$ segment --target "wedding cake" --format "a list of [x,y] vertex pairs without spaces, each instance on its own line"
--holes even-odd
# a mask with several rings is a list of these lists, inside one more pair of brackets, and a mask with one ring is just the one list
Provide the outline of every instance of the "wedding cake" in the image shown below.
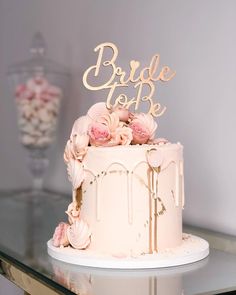
[[[56,258],[72,263],[96,266],[101,266],[104,259],[109,263],[104,266],[115,267],[121,262],[120,267],[129,268],[138,261],[149,262],[143,267],[165,266],[168,260],[168,265],[181,264],[180,258],[203,247],[205,251],[193,259],[187,259],[184,263],[200,259],[208,254],[208,246],[206,242],[196,237],[182,233],[182,210],[184,206],[184,187],[183,146],[179,143],[171,143],[167,140],[156,136],[157,123],[154,118],[162,115],[166,109],[153,100],[154,82],[167,82],[176,74],[169,67],[165,66],[158,71],[159,61],[159,55],[154,55],[149,66],[138,71],[140,63],[134,60],[130,61],[130,74],[125,73],[121,67],[116,66],[115,62],[118,55],[118,48],[113,43],[102,43],[94,49],[98,54],[97,63],[86,70],[83,77],[84,85],[91,90],[108,89],[107,101],[97,103],[90,107],[87,114],[77,119],[74,124],[65,148],[64,157],[69,178],[72,184],[73,198],[66,211],[68,222],[62,222],[57,226],[52,239],[49,243],[49,254]],[[114,99],[114,91],[126,89],[130,83],[134,83],[134,87],[137,91],[137,96],[130,99],[126,94],[121,94]],[[95,81],[99,75],[102,68],[109,73],[107,80],[99,83]],[[139,112],[140,104],[146,104],[147,112]],[[105,54],[109,49],[113,56],[106,59]]]

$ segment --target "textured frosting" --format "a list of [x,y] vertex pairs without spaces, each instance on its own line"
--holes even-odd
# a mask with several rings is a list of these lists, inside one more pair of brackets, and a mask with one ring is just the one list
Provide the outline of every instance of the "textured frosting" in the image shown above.
[[64,158],[67,165],[68,176],[73,188],[73,201],[69,206],[67,212],[70,226],[66,232],[71,246],[77,249],[84,249],[88,247],[93,251],[107,254],[117,257],[127,257],[153,253],[163,249],[177,247],[182,242],[182,210],[184,203],[183,148],[181,144],[172,144],[163,138],[155,138],[155,132],[157,128],[157,124],[151,115],[142,113],[133,113],[119,106],[107,109],[105,103],[100,102],[91,107],[85,116],[81,117],[75,121],[70,137],[65,147]]
[[[183,147],[179,144],[167,144],[159,146],[153,145],[143,145],[107,147],[89,147],[83,162],[86,176],[82,186],[83,193],[81,211],[81,217],[87,220],[92,233],[92,240],[89,248],[97,252],[108,253],[115,255],[129,255],[133,256],[178,246],[182,240],[182,208],[184,204],[183,170],[183,160],[182,153]],[[152,173],[152,169],[148,163],[147,156],[149,150],[154,150],[158,156],[162,154],[162,161],[159,174],[154,174],[155,180],[158,184],[155,188],[151,188],[149,173]]]

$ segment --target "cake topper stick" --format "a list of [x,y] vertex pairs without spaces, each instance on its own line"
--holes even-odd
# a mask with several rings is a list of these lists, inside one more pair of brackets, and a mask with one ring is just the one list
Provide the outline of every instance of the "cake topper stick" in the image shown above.
[[[152,58],[149,66],[139,70],[140,62],[132,59],[129,64],[130,68],[129,74],[127,73],[119,66],[115,63],[118,56],[118,49],[115,44],[106,42],[97,46],[93,51],[98,52],[97,62],[86,70],[83,76],[83,83],[86,88],[93,91],[107,89],[108,93],[106,103],[108,110],[119,105],[128,109],[133,107],[136,112],[140,108],[141,104],[146,104],[148,111],[147,113],[155,117],[161,116],[165,111],[167,107],[162,107],[160,103],[154,101],[153,97],[155,90],[155,86],[154,82],[160,81],[162,82],[166,82],[170,80],[175,76],[175,72],[171,70],[168,66],[164,66],[158,71],[160,58],[159,54],[155,54]],[[136,95],[130,99],[123,91],[133,83],[133,87],[136,91]],[[108,73],[109,77],[105,81],[101,82],[102,78],[101,71]],[[115,90],[119,90],[122,93],[115,97]],[[107,58],[107,52],[111,52],[113,56]],[[93,84],[95,79],[96,80],[100,81],[100,84]]]

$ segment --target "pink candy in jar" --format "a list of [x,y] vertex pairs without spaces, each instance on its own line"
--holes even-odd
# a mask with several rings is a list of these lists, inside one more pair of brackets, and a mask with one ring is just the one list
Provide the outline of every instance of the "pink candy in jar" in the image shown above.
[[27,80],[25,84],[21,84],[16,87],[15,96],[18,109],[18,123],[21,134],[21,140],[24,146],[40,147],[39,148],[47,146],[52,143],[54,131],[55,132],[60,105],[60,101],[62,96],[62,92],[59,88],[54,85],[50,84],[46,78],[42,77],[36,77]]

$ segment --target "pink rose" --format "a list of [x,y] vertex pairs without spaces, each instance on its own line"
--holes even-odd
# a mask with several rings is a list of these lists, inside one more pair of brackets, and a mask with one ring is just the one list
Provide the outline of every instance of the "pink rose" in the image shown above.
[[132,129],[128,127],[124,126],[116,129],[115,134],[115,141],[117,145],[129,145],[131,142],[133,138],[132,131]]
[[90,144],[96,146],[112,146],[120,144],[116,142],[116,132],[117,128],[123,126],[123,123],[120,123],[119,118],[119,116],[115,113],[110,113],[112,114],[107,114],[100,117],[94,122],[90,125],[89,132],[90,140]]
[[119,117],[118,114],[113,112],[114,113],[104,115],[98,118],[97,121],[98,122],[103,124],[108,127],[108,128],[111,133],[115,132],[118,127],[123,126],[123,123],[120,123]]
[[66,213],[68,216],[69,223],[72,224],[77,220],[79,219],[80,211],[80,209],[76,201],[75,201],[71,203],[70,203],[66,212]]
[[90,144],[93,146],[103,146],[107,144],[111,138],[111,134],[109,128],[104,124],[97,122],[93,122],[90,126],[88,133],[90,138]]
[[155,131],[157,127],[157,125],[152,116],[148,114],[141,113],[134,115],[134,116],[129,126],[132,130],[133,132],[133,137],[132,144],[144,144],[153,139],[155,134]]
[[131,112],[130,114],[129,110],[123,107],[119,106],[118,106],[114,108],[113,111],[114,112],[119,116],[119,120],[123,122],[128,122],[128,121],[130,118]]
[[67,229],[69,228],[69,224],[67,224],[63,222],[59,223],[54,232],[52,240],[53,246],[58,247],[63,246],[67,246],[69,245],[69,241],[67,235]]

